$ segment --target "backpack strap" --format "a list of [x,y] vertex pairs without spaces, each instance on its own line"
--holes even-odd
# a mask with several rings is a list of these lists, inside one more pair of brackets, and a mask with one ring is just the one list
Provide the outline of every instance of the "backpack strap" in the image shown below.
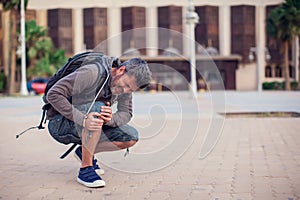
[[37,126],[35,126],[31,127],[16,135],[16,139],[17,139],[23,134],[28,131],[36,128],[40,130],[41,129],[45,129],[42,124],[44,123],[42,122],[46,123],[46,119],[44,122],[46,112],[51,106],[51,104],[50,103],[46,103],[42,108],[43,110],[42,117],[39,125]]
[[60,156],[60,159],[64,159],[71,151],[72,153],[72,151],[77,145],[75,142],[64,154]]
[[96,100],[100,94],[108,80],[109,80],[110,75],[109,72],[106,78],[98,92],[92,102],[87,112],[86,111],[86,115],[88,115],[90,111]]
[[41,129],[45,129],[42,124],[44,123],[45,125],[46,121],[45,116],[46,115],[46,111],[50,109],[52,107],[50,103],[46,103],[42,108],[43,111],[41,120],[39,126],[36,128]]

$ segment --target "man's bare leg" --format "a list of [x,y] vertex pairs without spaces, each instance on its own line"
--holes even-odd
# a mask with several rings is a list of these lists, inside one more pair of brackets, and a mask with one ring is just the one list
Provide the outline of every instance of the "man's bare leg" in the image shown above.
[[94,153],[109,151],[115,151],[125,149],[130,147],[136,144],[137,141],[133,140],[130,141],[122,142],[113,141],[115,142],[102,142],[98,144],[97,145],[95,150]]
[[87,167],[89,166],[93,166],[93,156],[95,152],[95,149],[98,143],[101,133],[101,131],[96,131],[89,133],[90,132],[84,129],[82,132],[82,161],[81,168]]

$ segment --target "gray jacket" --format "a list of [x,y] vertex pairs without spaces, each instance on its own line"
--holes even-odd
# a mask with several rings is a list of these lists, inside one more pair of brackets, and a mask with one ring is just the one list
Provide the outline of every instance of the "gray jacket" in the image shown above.
[[[47,94],[46,99],[53,106],[47,112],[47,117],[50,121],[54,115],[59,113],[68,119],[80,125],[82,125],[85,113],[83,113],[77,109],[75,105],[91,103],[95,97],[97,92],[104,80],[107,76],[107,72],[110,72],[111,67],[115,58],[104,56],[103,57],[99,65],[93,64],[86,65],[81,67],[74,72],[61,79],[54,85],[50,89]],[[111,78],[110,77],[97,99],[97,101],[107,102],[108,101],[112,103],[117,102],[117,111],[113,115],[112,120],[105,125],[117,127],[125,124],[129,122],[132,116],[132,94],[124,94],[117,96],[112,95],[110,90]],[[70,103],[70,99],[72,99],[72,103]]]

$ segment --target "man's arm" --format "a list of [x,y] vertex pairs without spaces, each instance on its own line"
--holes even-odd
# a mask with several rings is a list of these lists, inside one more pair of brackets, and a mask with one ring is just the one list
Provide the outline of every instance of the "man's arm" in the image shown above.
[[106,123],[106,125],[113,127],[118,127],[126,124],[131,120],[132,116],[132,94],[123,94],[119,96],[117,100],[118,101],[117,105],[117,109],[116,113],[113,113],[112,118],[109,122]]
[[52,87],[49,91],[47,95],[47,100],[53,107],[56,110],[63,116],[80,125],[82,125],[84,117],[84,113],[81,112],[77,109],[69,102],[68,98],[77,94],[81,94],[85,90],[88,88],[95,87],[95,83],[97,79],[98,74],[98,70],[96,65],[87,65],[80,68],[74,72],[63,78],[56,83]]

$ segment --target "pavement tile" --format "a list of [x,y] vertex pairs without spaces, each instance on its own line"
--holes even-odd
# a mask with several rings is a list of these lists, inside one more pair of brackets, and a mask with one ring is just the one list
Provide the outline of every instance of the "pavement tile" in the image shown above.
[[214,184],[216,180],[215,180],[214,176],[209,176],[207,173],[206,175],[200,176],[198,177],[197,182],[198,184],[203,185],[209,185]]
[[270,183],[271,181],[269,177],[256,177],[253,179],[254,191],[256,193],[263,193],[267,191],[271,192],[272,191],[272,187]]
[[204,199],[202,200],[209,199],[210,199],[210,195],[209,193],[201,192],[193,192],[189,195],[188,199],[191,200],[197,200]]
[[213,187],[213,193],[232,193],[233,191],[232,185],[230,184],[215,184]]
[[159,199],[163,200],[170,199],[170,197],[171,197],[169,192],[150,192],[149,198],[146,198],[150,200],[155,200]]
[[232,190],[234,191],[232,192],[239,193],[251,193],[253,189],[253,186],[251,184],[244,183],[240,184],[234,185]]
[[289,179],[285,178],[272,178],[271,180],[273,188],[275,192],[276,193],[283,194],[287,193],[288,194],[292,194],[292,189],[290,184],[289,183]]
[[275,194],[275,199],[290,200],[295,200],[299,199],[299,196],[296,196],[288,194]]
[[38,188],[38,189],[33,192],[32,192],[27,195],[21,198],[28,199],[46,199],[48,195],[56,191],[56,189],[50,188]]
[[216,200],[225,200],[232,199],[232,195],[229,193],[212,193],[211,195],[211,199]]
[[[277,199],[276,197],[272,195],[273,194],[267,191],[264,193],[256,193],[253,195],[253,199],[256,200],[277,200]],[[286,199],[278,199],[279,200],[288,200]]]
[[218,173],[217,177],[217,181],[220,180],[225,180],[225,181],[229,179],[230,180],[234,177],[235,173],[236,172],[232,169],[225,169],[222,167]]
[[254,199],[252,194],[250,193],[233,193],[232,195],[232,199],[237,200],[250,200]]

